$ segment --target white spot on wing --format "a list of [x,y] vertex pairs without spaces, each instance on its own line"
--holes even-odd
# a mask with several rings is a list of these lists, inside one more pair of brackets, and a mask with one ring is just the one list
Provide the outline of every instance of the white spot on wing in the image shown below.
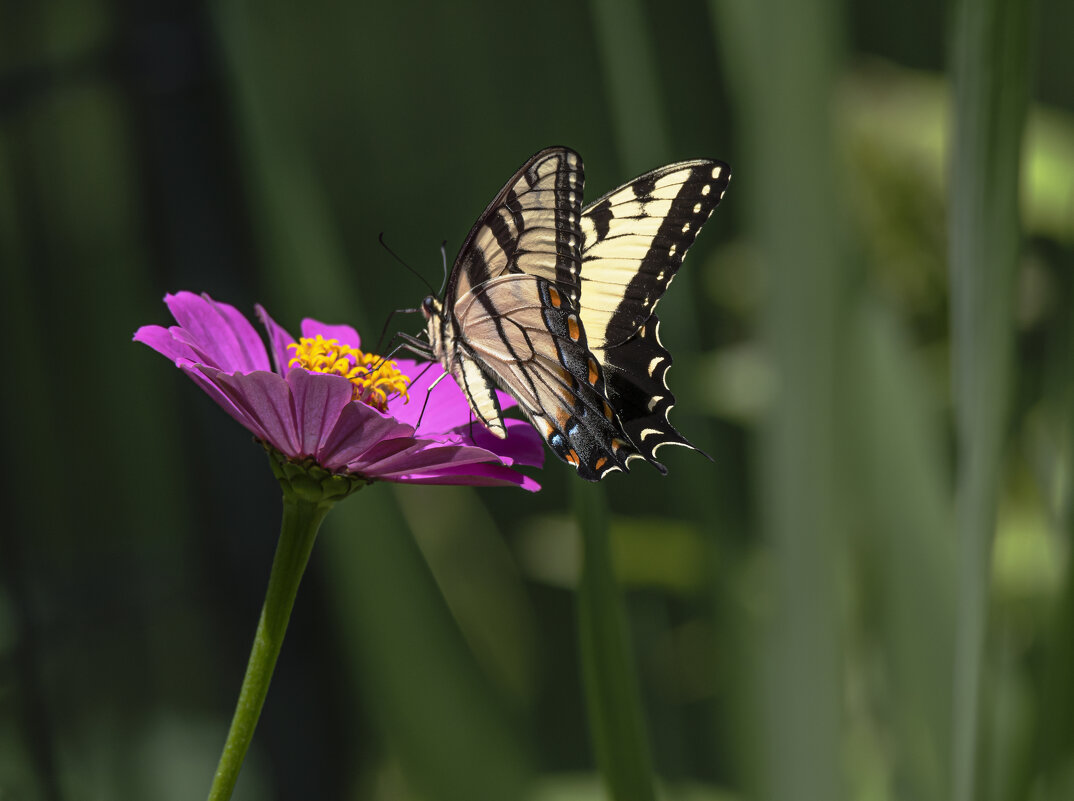
[[653,376],[656,370],[659,366],[662,361],[664,357],[658,356],[652,359],[649,364],[647,370],[649,375]]
[[683,225],[682,229],[682,233],[685,234],[689,232],[690,230],[690,223],[688,222]]
[[711,185],[706,184],[702,189],[701,192],[702,196],[707,196],[711,191]]
[[653,446],[653,456],[655,457],[658,450],[665,445],[672,445],[694,449],[694,446],[688,443],[675,441],[674,439],[669,441],[663,441],[658,443]]
[[665,396],[655,395],[650,398],[650,399],[647,405],[647,411],[652,412],[659,402],[663,400]]
[[650,428],[646,428],[641,431],[640,436],[641,439],[644,440],[649,436],[656,435],[660,435],[661,431],[657,429]]
[[703,205],[699,202],[698,201],[693,208],[693,213],[696,214],[700,212]]
[[712,169],[712,179],[718,179],[721,174],[721,169],[718,165]]

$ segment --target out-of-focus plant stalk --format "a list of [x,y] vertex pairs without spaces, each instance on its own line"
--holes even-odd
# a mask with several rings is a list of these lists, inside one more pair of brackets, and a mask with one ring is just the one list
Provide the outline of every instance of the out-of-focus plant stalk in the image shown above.
[[958,456],[957,498],[958,574],[953,709],[953,799],[967,801],[982,796],[976,784],[982,672],[992,548],[1006,424],[1011,393],[1016,274],[1020,240],[1018,192],[1021,145],[1028,104],[1029,21],[1031,3],[1014,0],[962,0],[955,17],[953,66],[954,104],[949,205],[949,251],[954,394]]
[[575,512],[581,535],[582,565],[578,591],[579,639],[589,724],[598,764],[612,801],[656,801],[652,765],[626,616],[620,591],[614,574],[610,548],[608,509],[603,486],[587,484],[577,480],[572,482]]
[[759,734],[754,776],[760,798],[837,801],[843,794],[838,586],[843,543],[838,512],[842,488],[837,471],[836,447],[841,435],[839,405],[845,337],[843,298],[847,283],[833,141],[834,86],[841,50],[838,5],[832,1],[806,4],[783,0],[744,3],[711,0],[718,43],[737,114],[741,152],[735,155],[737,199],[745,203],[749,232],[768,273],[761,334],[779,385],[759,439],[759,512],[770,561],[765,624],[759,634],[757,675]]

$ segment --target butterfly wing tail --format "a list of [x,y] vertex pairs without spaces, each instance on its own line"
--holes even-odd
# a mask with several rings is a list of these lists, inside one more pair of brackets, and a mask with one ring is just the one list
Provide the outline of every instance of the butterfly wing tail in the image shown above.
[[622,426],[641,456],[663,473],[668,471],[655,457],[656,450],[663,445],[674,444],[697,450],[669,421],[669,414],[676,401],[667,384],[667,374],[672,362],[671,354],[662,346],[659,337],[659,320],[653,315],[631,338],[620,344],[606,348],[604,352],[605,380],[609,398],[616,409]]

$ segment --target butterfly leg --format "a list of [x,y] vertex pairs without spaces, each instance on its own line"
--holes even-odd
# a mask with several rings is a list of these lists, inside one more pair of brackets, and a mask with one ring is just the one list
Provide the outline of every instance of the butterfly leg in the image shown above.
[[392,351],[393,353],[400,349],[405,349],[418,356],[431,360],[435,359],[435,355],[429,343],[417,337],[399,331],[393,338],[397,337],[402,341],[398,347]]
[[[425,398],[419,417],[414,426],[415,431],[419,428],[425,412],[432,392],[439,383],[449,374],[446,371],[433,381],[426,391]],[[420,378],[432,365],[431,363],[418,377]]]

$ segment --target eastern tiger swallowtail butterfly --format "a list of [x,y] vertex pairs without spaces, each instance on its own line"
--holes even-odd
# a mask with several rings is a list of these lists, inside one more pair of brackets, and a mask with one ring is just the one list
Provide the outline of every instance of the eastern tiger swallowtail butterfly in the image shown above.
[[427,296],[421,308],[427,320],[428,342],[405,336],[411,348],[437,358],[463,391],[475,416],[497,437],[507,436],[494,386],[511,393],[555,454],[576,468],[581,477],[594,482],[640,457],[666,473],[654,454],[665,443],[693,447],[668,421],[675,400],[665,381],[672,359],[661,343],[655,309],[699,231],[721,199],[732,175],[729,166],[716,160],[678,162],[646,173],[582,208],[583,168],[579,154],[565,147],[551,147],[531,157],[497,194],[468,234],[448,278],[443,299]]

